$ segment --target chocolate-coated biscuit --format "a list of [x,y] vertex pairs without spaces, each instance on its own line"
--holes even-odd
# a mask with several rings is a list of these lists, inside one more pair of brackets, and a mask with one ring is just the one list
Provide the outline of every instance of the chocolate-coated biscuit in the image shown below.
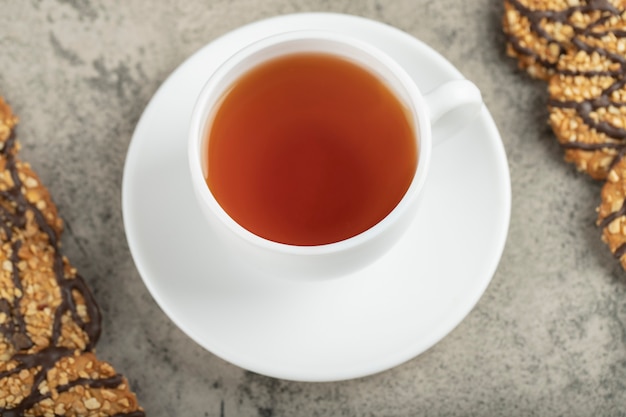
[[35,354],[17,354],[10,361],[0,363],[0,416],[93,416],[140,417],[144,415],[137,403],[136,396],[129,391],[127,379],[116,373],[110,364],[98,360],[92,352],[84,352],[58,347],[49,347]]
[[553,74],[561,56],[568,53],[574,53],[579,49],[575,39],[580,36],[597,36],[602,31],[601,26],[611,19],[621,16],[624,9],[624,0],[505,0],[505,13],[503,19],[503,28],[507,38],[507,55],[517,58],[520,68],[524,69],[533,77],[546,80]]
[[609,76],[565,76],[561,75],[552,77],[549,88],[551,98],[549,106],[550,112],[549,122],[557,138],[565,150],[565,159],[575,164],[579,170],[586,172],[595,179],[604,180],[615,160],[624,149],[626,136],[626,108],[613,98],[626,93],[623,83],[619,80]]
[[15,128],[17,121],[9,106],[0,97],[0,416],[140,416],[144,415],[128,385],[127,381],[109,365],[98,360],[92,351],[100,335],[100,311],[84,281],[62,253],[60,240],[63,224],[48,191],[28,163],[21,161],[18,156],[19,145],[16,139]]
[[565,158],[596,179],[605,179],[616,158],[620,156],[626,145],[626,54],[626,34],[623,16],[614,16],[595,27],[592,35],[578,35],[575,40],[578,50],[569,52],[561,57],[549,82],[549,95],[550,123],[560,143],[565,149]]
[[5,102],[0,101],[0,115],[5,115],[0,124],[2,133],[0,139],[0,360],[6,360],[16,352],[36,352],[51,346],[62,346],[72,349],[88,350],[94,346],[100,334],[100,313],[89,290],[60,250],[60,238],[63,225],[48,191],[28,164],[20,160],[17,155],[18,148],[14,127],[16,120]]
[[601,204],[598,208],[598,224],[602,229],[602,238],[626,269],[626,127],[626,0],[505,0],[505,15],[502,23],[508,40],[507,53],[518,59],[519,65],[533,77],[549,81],[549,122],[559,142],[565,150],[565,159],[595,179],[606,180],[602,190]]

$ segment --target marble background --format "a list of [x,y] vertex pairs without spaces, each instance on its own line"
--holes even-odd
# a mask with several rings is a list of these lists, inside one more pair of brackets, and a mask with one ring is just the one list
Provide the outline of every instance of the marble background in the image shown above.
[[[97,352],[128,376],[149,416],[472,416],[510,415],[515,416],[626,416],[626,275],[606,249],[594,224],[601,185],[578,173],[562,160],[562,153],[547,125],[545,85],[524,75],[504,53],[504,38],[500,29],[501,0],[361,0],[182,0],[178,1],[0,0],[0,91],[20,117],[19,135],[23,144],[22,157],[31,162],[51,191],[67,225],[63,240],[65,252],[85,276],[104,312],[104,331]],[[501,263],[480,303],[454,331],[426,353],[398,367],[370,377],[335,383],[299,383],[273,379],[244,371],[201,349],[173,325],[157,306],[141,281],[129,252],[122,223],[120,189],[126,151],[139,116],[158,87],[185,58],[216,37],[249,22],[276,15],[304,11],[331,11],[360,15],[398,27],[434,47],[481,88],[486,103],[500,130],[510,165],[513,197],[510,232]]]

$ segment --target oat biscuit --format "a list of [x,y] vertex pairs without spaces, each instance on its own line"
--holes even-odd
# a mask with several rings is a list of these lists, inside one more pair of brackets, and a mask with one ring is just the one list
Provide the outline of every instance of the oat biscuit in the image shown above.
[[505,0],[505,13],[503,19],[503,28],[507,38],[507,55],[517,58],[520,68],[525,69],[532,77],[547,80],[554,73],[561,56],[568,53],[577,52],[579,48],[576,38],[582,36],[589,36],[600,37],[603,30],[602,26],[608,22],[614,27],[618,26],[610,20],[621,16],[625,5],[623,0]]
[[92,351],[100,335],[100,313],[94,298],[83,280],[61,251],[60,239],[63,225],[48,191],[28,163],[21,161],[18,156],[19,147],[15,133],[16,118],[7,104],[0,97],[0,416],[120,416],[138,417],[144,415],[128,385],[127,381],[108,364],[97,359]]
[[548,88],[549,92],[550,125],[559,141],[565,149],[565,159],[575,164],[579,169],[588,173],[595,179],[605,179],[615,159],[626,146],[626,33],[624,30],[625,14],[609,18],[594,26],[594,30],[584,35],[578,35],[573,41],[578,50],[562,55],[555,68],[555,74],[550,79]]
[[588,77],[580,75],[574,76],[557,75],[552,78],[549,85],[550,98],[549,105],[550,116],[549,122],[555,135],[565,151],[565,160],[574,163],[579,170],[586,172],[594,179],[602,180],[606,178],[615,159],[626,147],[626,101],[622,99],[626,92],[626,79],[609,76],[598,76]]
[[135,397],[129,390],[127,380],[116,372],[110,364],[98,360],[93,353],[56,347],[52,347],[41,351],[34,355],[16,355],[11,361],[0,363],[0,408],[2,416],[115,416],[138,417],[143,416]]

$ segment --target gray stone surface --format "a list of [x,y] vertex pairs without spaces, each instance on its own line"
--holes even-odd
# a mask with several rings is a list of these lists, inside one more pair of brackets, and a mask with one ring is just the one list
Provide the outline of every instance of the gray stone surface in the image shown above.
[[[19,135],[23,144],[23,157],[31,162],[50,189],[68,227],[63,240],[66,253],[85,276],[104,312],[104,333],[97,352],[128,376],[149,416],[461,416],[522,415],[553,416],[626,415],[626,276],[601,242],[594,222],[601,184],[588,179],[563,162],[560,150],[547,125],[545,84],[528,79],[504,53],[504,38],[500,31],[501,0],[407,0],[310,0],[120,1],[64,0],[0,1],[0,94],[6,97],[20,117]],[[336,383],[295,383],[248,373],[208,353],[187,338],[159,309],[140,280],[127,247],[120,208],[120,191],[125,155],[134,127],[149,99],[172,70],[197,49],[223,33],[260,18],[299,11],[334,11],[364,16],[396,26],[433,46],[480,87],[502,135],[511,170],[513,200],[510,232],[502,261],[492,282],[476,308],[449,336],[425,353],[403,365],[374,376]]]

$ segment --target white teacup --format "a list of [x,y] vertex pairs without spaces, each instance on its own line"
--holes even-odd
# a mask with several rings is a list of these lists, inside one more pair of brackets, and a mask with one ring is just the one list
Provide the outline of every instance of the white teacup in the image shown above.
[[[382,51],[360,40],[333,32],[304,30],[282,33],[257,41],[236,52],[210,77],[200,93],[194,108],[189,131],[188,154],[193,186],[199,205],[213,231],[220,236],[238,262],[247,263],[264,274],[297,279],[323,279],[343,276],[367,266],[389,250],[402,235],[416,215],[429,168],[433,143],[431,125],[439,120],[446,125],[448,133],[461,128],[477,115],[482,105],[481,95],[477,87],[468,80],[457,80],[445,83],[426,95],[421,93],[413,80],[399,64]],[[334,243],[306,246],[279,243],[256,235],[237,223],[220,205],[206,183],[207,165],[205,158],[207,136],[215,110],[233,83],[252,68],[277,57],[302,52],[331,54],[356,63],[379,77],[406,107],[413,126],[418,152],[417,167],[408,190],[392,211],[374,226],[356,235]]]

